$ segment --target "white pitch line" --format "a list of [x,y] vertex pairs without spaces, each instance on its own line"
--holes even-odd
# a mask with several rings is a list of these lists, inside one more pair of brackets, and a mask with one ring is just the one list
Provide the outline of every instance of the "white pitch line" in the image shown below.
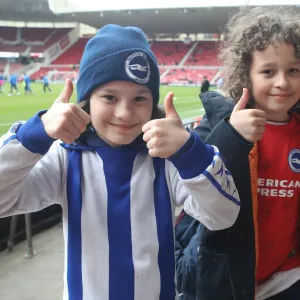
[[0,123],[0,127],[12,126],[14,123],[14,122],[10,123]]

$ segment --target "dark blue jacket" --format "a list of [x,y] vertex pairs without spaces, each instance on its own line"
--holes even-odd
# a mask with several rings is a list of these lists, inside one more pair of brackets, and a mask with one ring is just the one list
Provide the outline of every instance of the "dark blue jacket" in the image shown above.
[[255,294],[255,265],[256,261],[254,229],[250,180],[249,161],[248,157],[253,145],[245,140],[227,121],[228,117],[231,113],[233,108],[233,103],[216,92],[209,92],[201,96],[206,113],[200,124],[195,130],[207,143],[217,146],[225,160],[226,165],[233,177],[241,199],[241,210],[236,222],[231,228],[219,231],[211,231],[189,216],[185,214],[176,227],[176,260],[178,289],[184,300],[254,300]]

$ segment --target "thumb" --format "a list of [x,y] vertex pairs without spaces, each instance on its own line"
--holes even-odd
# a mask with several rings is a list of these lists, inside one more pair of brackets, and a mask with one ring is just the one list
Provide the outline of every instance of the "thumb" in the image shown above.
[[249,99],[249,93],[248,89],[244,88],[243,89],[243,93],[240,99],[235,106],[233,110],[233,113],[239,111],[244,110],[246,106]]
[[169,92],[166,96],[164,100],[164,106],[166,114],[166,118],[169,118],[180,119],[178,114],[176,110],[173,102],[173,98],[174,94],[173,92]]
[[71,97],[73,93],[73,84],[72,82],[68,77],[65,81],[65,86],[63,90],[59,96],[56,100],[55,103],[69,103]]

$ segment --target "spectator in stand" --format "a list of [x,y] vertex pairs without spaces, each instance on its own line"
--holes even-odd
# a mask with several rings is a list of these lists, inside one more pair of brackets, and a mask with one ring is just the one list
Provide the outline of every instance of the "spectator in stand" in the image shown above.
[[165,112],[158,107],[160,84],[159,67],[145,35],[139,28],[106,25],[86,45],[82,58],[77,86],[77,105],[69,103],[73,90],[72,82],[67,78],[64,90],[47,111],[41,111],[25,122],[17,122],[0,140],[0,217],[37,211],[55,203],[62,205],[66,250],[64,299],[139,300],[174,300],[176,296],[175,283],[174,230],[174,207],[183,205],[186,211],[211,230],[220,230],[232,226],[239,213],[240,208],[239,197],[230,173],[226,170],[218,149],[203,142],[198,135],[185,129],[173,104],[173,93],[168,93],[164,100]]
[[208,81],[207,76],[202,77],[204,78],[204,81],[202,82],[201,89],[201,94],[209,91],[210,86],[210,82]]
[[185,300],[300,300],[300,234],[299,230],[300,218],[300,190],[299,186],[300,176],[299,136],[300,130],[300,119],[298,106],[300,95],[300,32],[299,13],[293,7],[275,6],[243,9],[233,15],[225,28],[225,34],[220,54],[222,65],[227,69],[223,87],[226,97],[214,92],[207,93],[201,97],[206,113],[195,130],[206,143],[215,145],[226,162],[226,166],[233,176],[241,201],[241,211],[233,227],[225,230],[211,231],[202,224],[182,213],[176,228],[176,249],[177,285]]

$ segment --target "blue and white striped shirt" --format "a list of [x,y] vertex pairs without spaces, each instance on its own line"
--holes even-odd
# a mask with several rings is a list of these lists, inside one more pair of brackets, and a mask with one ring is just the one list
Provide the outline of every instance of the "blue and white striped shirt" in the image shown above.
[[0,140],[0,217],[40,210],[54,203],[60,204],[63,209],[63,216],[65,247],[65,277],[64,300],[175,300],[175,274],[173,220],[175,206],[183,205],[186,212],[201,222],[211,230],[223,229],[232,226],[238,215],[240,204],[238,194],[231,176],[225,167],[217,148],[206,145],[195,135],[193,145],[186,153],[169,160],[151,157],[147,152],[140,148],[128,147],[112,148],[108,146],[96,147],[85,145],[62,145],[48,137],[38,115],[23,124],[17,124],[5,135]]

